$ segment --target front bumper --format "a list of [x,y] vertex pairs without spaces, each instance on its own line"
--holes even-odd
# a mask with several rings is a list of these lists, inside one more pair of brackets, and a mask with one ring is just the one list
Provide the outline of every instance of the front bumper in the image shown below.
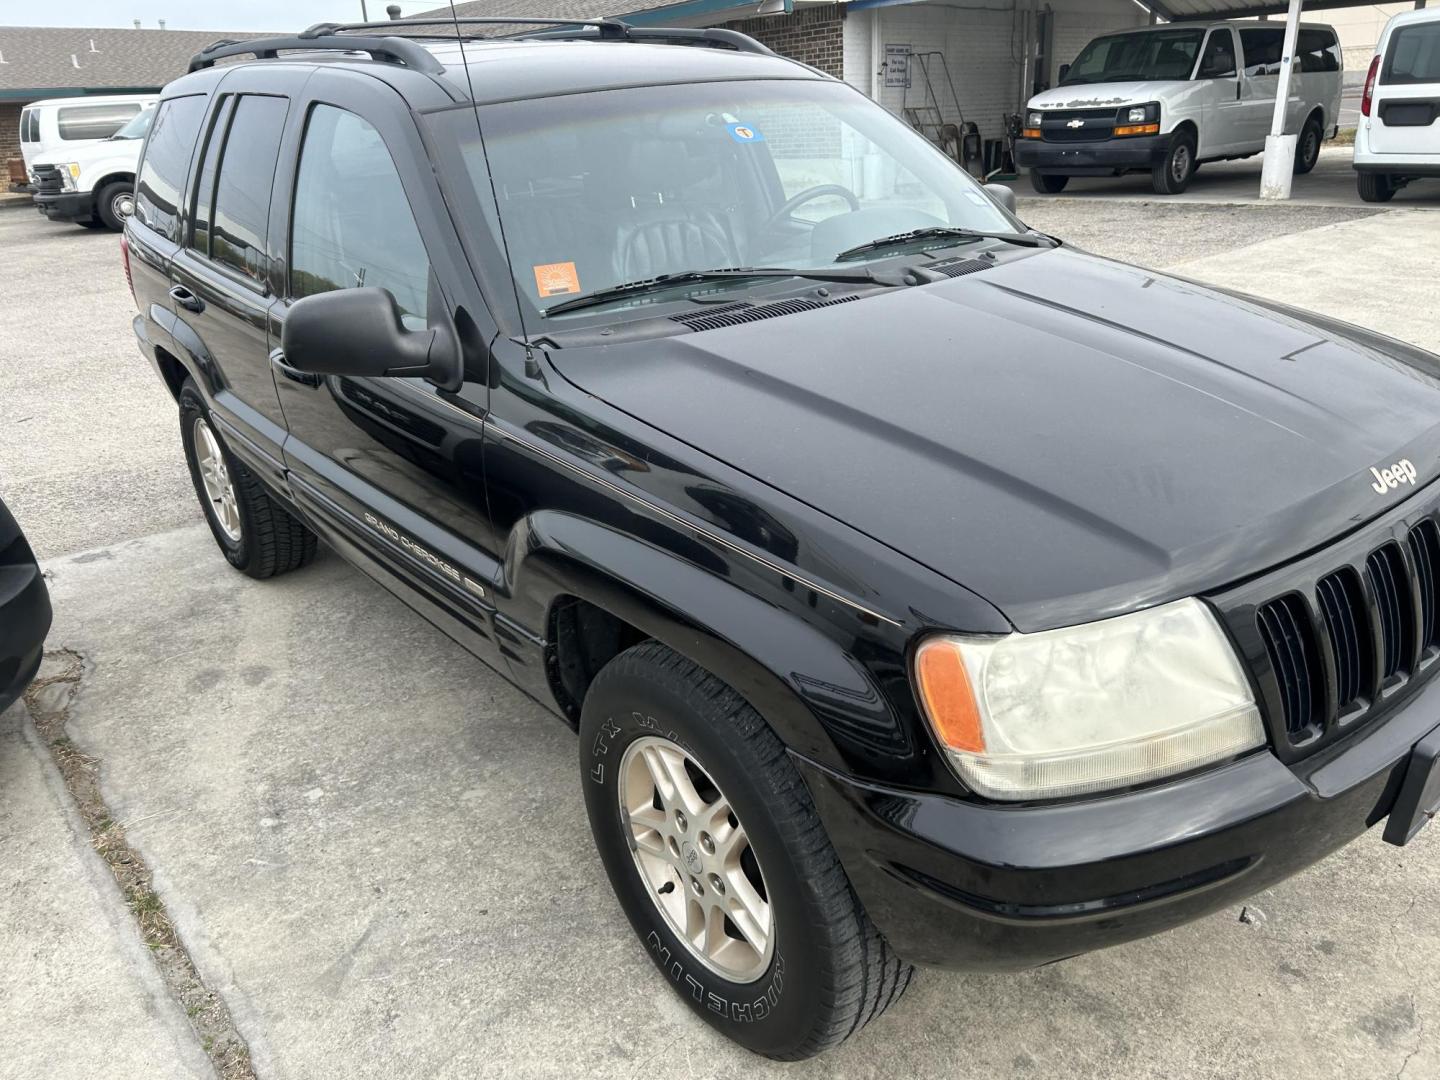
[[40,664],[45,637],[51,625],[52,611],[45,582],[19,526],[4,506],[0,503],[0,712],[9,707],[29,684]]
[[38,192],[33,198],[39,212],[50,220],[63,221],[73,221],[88,220],[95,215],[94,192],[72,192],[52,193]]
[[1019,139],[1014,146],[1017,166],[1057,175],[1111,175],[1118,171],[1149,169],[1164,162],[1170,147],[1170,135],[1164,134],[1149,136],[1128,136],[1089,142],[1054,142],[1037,139]]
[[1398,710],[1333,749],[1290,767],[1267,751],[1162,786],[1099,799],[1028,807],[969,803],[941,795],[877,788],[840,776],[807,761],[798,761],[837,851],[872,920],[902,957],[919,964],[976,971],[1023,969],[1147,936],[1208,914],[1263,890],[1323,858],[1385,818],[1395,804],[1415,745],[1440,724],[1440,680],[1433,680]]

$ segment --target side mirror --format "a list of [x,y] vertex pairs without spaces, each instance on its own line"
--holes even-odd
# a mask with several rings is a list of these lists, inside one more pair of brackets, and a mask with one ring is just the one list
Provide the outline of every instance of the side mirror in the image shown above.
[[1016,197],[1012,189],[1004,185],[992,183],[984,185],[984,190],[1007,210],[1014,215],[1017,211]]
[[448,328],[433,325],[423,330],[406,330],[397,303],[387,290],[377,287],[362,287],[318,293],[295,302],[284,317],[281,343],[285,364],[306,373],[363,377],[424,377],[443,384],[452,382],[460,361],[458,345]]
[[1067,78],[1071,65],[1067,63],[1058,66],[1057,83],[1062,83]]

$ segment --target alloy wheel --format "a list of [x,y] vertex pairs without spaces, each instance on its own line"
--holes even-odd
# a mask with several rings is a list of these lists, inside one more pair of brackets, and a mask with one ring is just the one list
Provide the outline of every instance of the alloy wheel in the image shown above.
[[235,489],[219,443],[208,422],[202,417],[195,420],[193,428],[193,439],[195,458],[212,516],[228,539],[235,543],[241,540],[241,524]]
[[702,965],[736,984],[756,981],[768,970],[774,947],[774,917],[764,879],[744,828],[728,800],[690,753],[670,739],[648,736],[631,743],[622,758],[618,786],[622,824],[645,890],[676,936]]

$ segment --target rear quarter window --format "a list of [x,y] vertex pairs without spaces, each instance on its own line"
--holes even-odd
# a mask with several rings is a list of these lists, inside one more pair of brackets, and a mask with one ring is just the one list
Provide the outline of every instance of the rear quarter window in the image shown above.
[[1300,72],[1305,73],[1324,73],[1339,72],[1341,68],[1341,54],[1339,44],[1333,32],[1326,30],[1311,30],[1301,29],[1298,36],[1297,49],[1300,61]]
[[179,203],[191,156],[205,111],[207,96],[192,95],[161,101],[148,134],[137,186],[134,218],[174,242],[179,238]]
[[140,112],[141,106],[137,103],[64,106],[57,111],[58,132],[61,140],[70,141],[104,139],[113,134]]
[[1382,84],[1440,83],[1440,21],[1403,26],[1397,29],[1390,40],[1380,78]]

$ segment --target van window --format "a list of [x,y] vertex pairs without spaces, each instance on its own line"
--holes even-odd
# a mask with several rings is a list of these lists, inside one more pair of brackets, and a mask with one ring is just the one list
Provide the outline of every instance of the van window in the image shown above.
[[115,133],[141,110],[140,104],[132,103],[66,106],[57,110],[57,122],[60,139],[68,141],[104,139]]
[[348,287],[376,286],[388,289],[411,327],[424,326],[430,264],[398,171],[377,130],[358,116],[334,107],[318,104],[309,117],[296,182],[291,239],[290,294],[295,298]]
[[206,99],[204,95],[192,95],[165,100],[158,108],[145,148],[136,191],[134,219],[172,240],[178,240],[178,207],[181,189],[187,174],[190,159],[205,111]]
[[281,136],[289,103],[287,98],[252,95],[238,97],[220,160],[214,195],[214,221],[210,237],[210,258],[263,283],[266,275],[265,242],[272,185]]
[[1061,85],[1144,80],[1184,80],[1190,78],[1204,35],[1203,29],[1177,28],[1152,31],[1142,31],[1104,36],[1091,41],[1078,55]]
[[1235,51],[1232,34],[1229,29],[1217,29],[1212,32],[1206,44],[1197,77],[1202,78],[1211,78],[1232,77],[1236,75]]
[[1427,22],[1400,27],[1392,36],[1379,81],[1384,84],[1440,83],[1440,22]]
[[1337,39],[1331,31],[1300,29],[1297,45],[1301,73],[1320,73],[1337,72],[1341,70],[1341,54]]
[[22,114],[22,120],[20,130],[20,136],[21,142],[34,142],[39,141],[39,133],[38,112],[34,110],[24,110]]
[[1283,47],[1284,29],[1260,28],[1243,28],[1240,33],[1245,75],[1252,77],[1279,74]]

